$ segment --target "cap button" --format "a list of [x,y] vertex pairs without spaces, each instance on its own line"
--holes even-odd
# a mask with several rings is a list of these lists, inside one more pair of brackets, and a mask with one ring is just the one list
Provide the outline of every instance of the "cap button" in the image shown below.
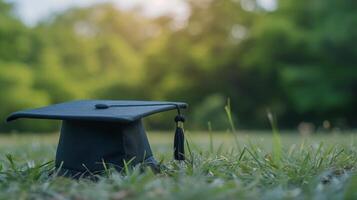
[[109,106],[105,104],[96,104],[95,107],[97,109],[105,109],[109,108]]

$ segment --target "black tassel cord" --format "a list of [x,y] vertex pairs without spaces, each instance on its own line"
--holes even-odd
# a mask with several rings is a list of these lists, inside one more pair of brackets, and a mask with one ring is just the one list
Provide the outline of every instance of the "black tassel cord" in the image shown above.
[[184,116],[180,114],[180,110],[178,108],[178,115],[175,117],[176,127],[174,139],[174,159],[177,160],[185,160],[185,156],[184,145],[185,142],[184,133],[183,127],[182,127],[185,120]]

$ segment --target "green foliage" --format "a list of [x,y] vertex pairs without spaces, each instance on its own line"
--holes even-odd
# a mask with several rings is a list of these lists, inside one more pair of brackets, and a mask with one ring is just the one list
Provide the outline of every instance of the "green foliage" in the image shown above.
[[2,1],[0,1],[0,61],[14,61],[25,62],[29,59],[31,52],[31,34],[27,28],[18,20],[14,16],[12,12],[13,6]]
[[[0,63],[0,89],[1,93],[0,100],[1,104],[0,105],[0,115],[1,119],[5,119],[0,123],[4,123],[7,114],[15,110],[26,109],[30,107],[39,107],[50,103],[48,94],[43,91],[34,89],[33,87],[34,83],[34,76],[31,70],[26,66],[22,64],[14,63]],[[33,123],[29,121],[18,122],[17,125],[18,129],[23,130],[27,129],[38,130],[47,130],[48,125],[44,124],[43,126],[39,125],[37,127],[33,127]],[[14,127],[8,126],[4,126],[8,130]]]
[[[150,18],[144,16],[135,10],[123,11],[110,4],[99,4],[84,8],[73,8],[54,15],[31,28],[24,25],[15,15],[13,5],[0,0],[0,86],[1,90],[0,105],[0,115],[2,119],[11,112],[24,108],[40,106],[69,100],[88,98],[123,99],[147,99],[185,101],[189,103],[192,120],[186,125],[197,128],[206,128],[209,120],[213,130],[224,129],[228,127],[224,118],[224,99],[230,97],[232,107],[231,113],[239,118],[239,128],[269,128],[265,109],[270,108],[283,128],[294,128],[302,121],[312,122],[319,126],[323,120],[329,120],[333,127],[353,127],[357,125],[356,117],[357,53],[357,25],[356,4],[351,0],[344,1],[328,0],[280,0],[275,11],[266,11],[254,0],[240,0],[186,1],[192,10],[186,22],[177,22],[169,16]],[[39,129],[40,124],[30,123],[26,125],[18,123],[12,126],[0,125],[0,130],[53,130],[53,125]],[[170,127],[169,123],[164,124],[165,116],[151,119],[148,124],[154,128]]]

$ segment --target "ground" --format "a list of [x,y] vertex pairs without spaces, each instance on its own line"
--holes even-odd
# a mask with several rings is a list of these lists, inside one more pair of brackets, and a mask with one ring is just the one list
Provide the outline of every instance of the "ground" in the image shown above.
[[167,167],[159,174],[154,174],[148,169],[142,171],[139,166],[135,168],[128,168],[123,172],[119,173],[108,170],[107,174],[97,181],[83,180],[78,181],[50,175],[53,168],[53,161],[58,134],[22,134],[0,135],[0,199],[150,199],[235,199],[239,198],[256,199],[357,199],[357,185],[356,164],[357,160],[356,137],[353,132],[345,133],[323,133],[306,136],[302,136],[295,132],[275,134],[268,132],[236,131],[236,133],[226,132],[219,133],[191,132],[186,133],[189,146],[186,150],[188,160],[184,164],[172,160],[172,145],[173,133],[149,133],[149,139],[152,145],[156,158]]

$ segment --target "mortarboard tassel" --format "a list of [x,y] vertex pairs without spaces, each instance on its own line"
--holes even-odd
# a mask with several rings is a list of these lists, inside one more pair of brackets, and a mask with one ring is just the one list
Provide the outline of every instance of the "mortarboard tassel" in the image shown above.
[[[179,113],[175,118],[176,125],[176,129],[174,139],[174,156],[175,160],[185,160],[184,143],[185,142],[184,133],[183,127],[180,126],[180,121],[182,125],[185,120],[184,116],[180,114],[180,111]],[[179,112],[179,109],[178,110]]]

